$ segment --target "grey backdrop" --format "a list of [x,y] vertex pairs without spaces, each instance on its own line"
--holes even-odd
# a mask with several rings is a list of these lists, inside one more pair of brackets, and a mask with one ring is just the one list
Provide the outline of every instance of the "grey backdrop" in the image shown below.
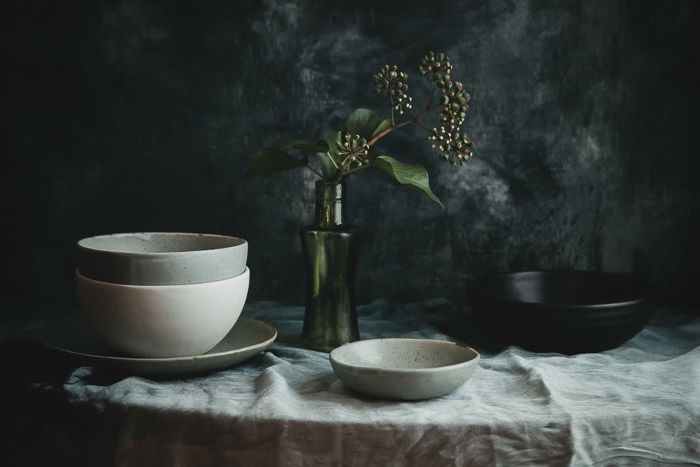
[[4,298],[55,304],[72,303],[73,243],[81,237],[102,233],[157,230],[227,233],[250,240],[251,299],[271,299],[294,303],[303,302],[303,274],[297,230],[311,219],[313,177],[301,171],[240,183],[240,176],[256,149],[304,137],[321,137],[337,126],[352,108],[363,106],[384,112],[382,101],[373,95],[369,77],[382,64],[398,64],[418,82],[415,64],[427,50],[446,51],[455,63],[454,75],[474,96],[465,126],[478,144],[474,160],[459,170],[439,161],[418,129],[398,132],[382,141],[383,152],[426,165],[446,210],[378,173],[360,173],[349,180],[350,220],[368,229],[357,283],[360,303],[382,296],[407,301],[438,296],[464,300],[464,280],[483,273],[531,268],[568,267],[639,272],[666,290],[697,302],[698,250],[698,147],[697,2],[478,0],[469,1],[371,2],[358,1],[124,2],[96,1],[58,2],[44,0],[15,2],[6,12],[6,109],[10,122],[3,176],[3,216],[6,221]]

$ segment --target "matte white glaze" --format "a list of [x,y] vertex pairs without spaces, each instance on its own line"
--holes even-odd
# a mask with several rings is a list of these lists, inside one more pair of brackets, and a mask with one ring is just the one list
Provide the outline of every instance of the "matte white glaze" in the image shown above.
[[125,285],[96,281],[85,277],[76,270],[77,290],[81,306],[98,335],[109,345],[117,350],[136,357],[172,357],[197,355],[209,351],[227,335],[239,317],[247,296],[250,274],[247,267],[243,274],[226,280],[197,284],[162,286],[145,286]]

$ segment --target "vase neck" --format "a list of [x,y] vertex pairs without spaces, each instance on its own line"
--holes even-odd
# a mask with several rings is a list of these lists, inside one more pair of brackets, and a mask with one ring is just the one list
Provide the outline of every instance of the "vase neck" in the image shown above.
[[344,226],[344,217],[343,202],[345,191],[345,187],[343,183],[334,183],[321,180],[316,182],[315,187],[316,204],[315,205],[315,226],[322,228],[332,228]]

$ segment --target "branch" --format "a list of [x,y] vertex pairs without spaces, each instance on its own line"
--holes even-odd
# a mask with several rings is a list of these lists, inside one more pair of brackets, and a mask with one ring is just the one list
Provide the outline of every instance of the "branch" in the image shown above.
[[345,175],[364,169],[372,166],[372,164],[373,163],[369,162],[368,163],[361,166],[356,167],[345,172],[344,175]]
[[415,123],[416,124],[427,131],[432,134],[433,133],[433,129],[424,124],[419,120],[416,120]]
[[304,166],[321,178],[323,178],[322,174],[320,173],[316,170],[310,166],[308,165]]
[[389,94],[388,99],[389,99],[390,113],[391,123],[392,127],[395,126],[394,114],[394,110],[393,101],[391,95],[392,94]]
[[332,163],[335,167],[337,169],[339,169],[340,168],[334,159],[331,155],[330,152],[326,152],[326,154]]
[[343,177],[351,173],[367,168],[371,167],[373,164],[369,162],[365,164],[346,171],[340,172],[339,172],[337,177],[335,181],[339,183],[342,178]]
[[[390,127],[381,132],[371,139],[369,141],[366,145],[371,146],[379,140],[391,132],[395,130],[413,123],[418,123],[419,119],[425,115],[440,107],[439,104],[427,108],[423,111],[418,114],[414,117],[406,120],[397,124],[394,124]],[[420,124],[424,128],[428,128],[421,124]]]
[[426,75],[426,76],[428,80],[428,90],[429,88],[427,101],[426,108],[430,107],[432,104],[434,87],[432,84],[433,79],[432,78],[432,74],[428,75]]

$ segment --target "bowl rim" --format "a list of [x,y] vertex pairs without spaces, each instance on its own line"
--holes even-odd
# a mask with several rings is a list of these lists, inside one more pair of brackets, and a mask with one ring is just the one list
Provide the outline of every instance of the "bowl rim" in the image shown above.
[[555,268],[551,269],[533,269],[491,274],[474,278],[469,281],[470,289],[475,284],[501,278],[537,273],[573,273],[579,275],[594,275],[627,279],[639,284],[644,293],[633,299],[583,304],[577,304],[557,302],[543,302],[519,300],[482,292],[481,290],[470,290],[468,295],[488,298],[494,302],[531,306],[546,309],[552,308],[565,309],[576,311],[589,311],[593,309],[603,309],[623,307],[633,305],[648,304],[653,305],[657,299],[656,294],[651,286],[644,280],[632,273],[619,273],[591,270]]
[[[82,238],[76,242],[78,248],[90,252],[96,252],[102,254],[117,255],[122,256],[126,255],[134,257],[160,257],[170,255],[192,255],[201,254],[207,252],[220,252],[223,250],[235,249],[243,247],[249,243],[245,239],[229,235],[187,232],[147,232],[124,232],[98,235]],[[134,236],[139,235],[162,235],[194,237],[222,238],[237,241],[232,245],[216,248],[190,250],[186,251],[144,252],[134,252],[107,250],[84,245],[87,240]]]
[[247,265],[242,273],[232,277],[216,281],[204,282],[188,284],[152,285],[141,285],[125,284],[102,281],[90,278],[80,273],[79,268],[75,268],[75,275],[79,280],[97,284],[102,287],[117,288],[117,289],[148,290],[163,290],[175,288],[184,289],[204,288],[226,282],[245,281],[250,275],[250,270]]
[[[357,370],[366,370],[378,373],[407,374],[421,374],[450,371],[469,366],[477,365],[481,358],[481,354],[471,347],[451,341],[436,339],[408,338],[389,338],[385,338],[365,339],[347,343],[331,351],[329,355],[329,359],[332,365],[335,364]],[[427,342],[433,345],[452,345],[460,347],[474,353],[470,359],[455,364],[424,368],[404,368],[400,369],[394,368],[382,368],[374,366],[367,366],[348,363],[338,360],[335,355],[341,349],[358,344],[369,342],[389,342],[387,341],[414,342]]]

